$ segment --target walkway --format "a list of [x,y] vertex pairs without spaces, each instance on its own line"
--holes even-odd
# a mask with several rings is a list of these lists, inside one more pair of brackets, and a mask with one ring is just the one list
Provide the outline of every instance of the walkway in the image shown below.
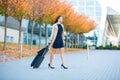
[[60,68],[61,63],[60,56],[58,55],[56,55],[54,61],[53,61],[55,68],[54,70],[50,69],[49,70],[47,65],[49,61],[49,55],[46,55],[45,59],[40,67],[41,68],[36,69],[32,69],[30,66],[30,64],[34,57],[26,58],[26,59],[9,62],[4,63],[0,63],[0,80],[120,80],[120,50],[92,50],[91,49],[89,58],[87,61],[86,52],[78,52],[70,54],[65,54],[65,60],[69,69],[65,70]]

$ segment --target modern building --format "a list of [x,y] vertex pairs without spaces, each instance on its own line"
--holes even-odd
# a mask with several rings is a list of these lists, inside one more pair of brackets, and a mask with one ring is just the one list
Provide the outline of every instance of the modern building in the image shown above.
[[[7,37],[6,38],[7,42],[18,43],[19,35],[19,22],[12,17],[8,17],[7,26]],[[0,42],[3,42],[4,40],[4,28],[5,30],[4,24],[5,20],[4,22],[4,16],[0,16]],[[23,43],[23,30],[24,30],[22,27],[22,32],[21,35],[22,33],[21,37]]]
[[[7,37],[7,42],[18,43],[19,35],[19,24],[18,20],[12,17],[8,17],[7,22],[7,35],[6,39]],[[31,31],[32,25],[31,21],[24,19],[22,19],[22,31],[21,35],[22,33],[21,38],[23,44],[30,44],[31,35]],[[39,45],[39,33],[40,31],[38,22],[37,24],[36,22],[34,26],[33,37],[33,45]],[[5,29],[4,25],[5,26],[4,22],[5,24],[4,17],[5,16],[0,16],[0,42],[3,42],[4,40],[4,27]],[[42,30],[41,34],[42,32],[41,45],[45,45],[45,35],[46,35],[45,31],[45,27],[44,26],[46,25],[42,25]],[[48,34],[48,41],[49,43],[49,38],[51,34],[51,26],[49,25],[47,26]]]
[[[34,24],[33,35],[33,45],[39,45],[39,38],[40,28],[38,27],[40,27],[38,23],[36,23]],[[30,44],[31,36],[32,22],[30,21],[28,21],[28,26],[26,28],[26,32],[24,34],[24,44]],[[46,34],[45,29],[45,25],[42,25],[41,28],[42,29],[41,32],[42,30],[41,35],[42,33],[41,38],[41,45],[45,45],[45,38]],[[47,26],[48,34],[48,41],[49,43],[49,38],[51,34],[51,26],[49,25]]]
[[[120,45],[120,13],[116,12],[116,11],[109,7],[107,7],[101,4],[96,0],[67,0],[67,3],[71,5],[76,13],[83,15],[87,15],[89,20],[95,20],[95,24],[97,25],[95,30],[91,31],[88,33],[81,36],[77,36],[79,37],[78,43],[80,43],[80,39],[81,40],[85,39],[84,40],[87,41],[86,39],[88,39],[92,41],[90,42],[94,44],[92,45],[102,46],[100,45],[104,46],[109,45],[111,43],[116,46]],[[9,42],[13,42],[17,43],[18,41],[18,33],[19,25],[18,21],[10,17],[7,24],[8,26],[7,41]],[[24,32],[22,32],[23,39],[23,43],[26,44],[30,44],[31,32],[32,24],[31,26],[31,21],[27,20],[23,20],[22,25],[25,29],[24,28]],[[33,44],[36,45],[40,44],[39,43],[39,32],[40,32],[39,28],[39,24],[37,23],[35,23],[34,28]],[[3,41],[4,37],[4,27],[1,27],[2,26],[4,26],[4,17],[0,17],[0,41]],[[44,26],[46,25],[42,25],[42,40],[41,38],[42,45],[45,45],[45,28]],[[51,27],[49,24],[47,28],[48,32],[48,40],[51,33]],[[71,40],[72,42],[72,39]]]
[[[100,46],[105,46],[111,43],[110,42],[112,42],[112,44],[116,46],[120,45],[120,23],[119,25],[120,21],[119,23],[120,19],[119,18],[120,14],[111,8],[106,6],[106,5],[101,4],[96,0],[68,0],[68,3],[72,5],[74,10],[79,14],[83,15],[87,15],[89,18],[90,19],[95,20],[96,23],[95,24],[97,25],[95,30],[92,31],[87,34],[85,34],[86,37],[92,40],[91,43],[92,41],[95,45]],[[91,36],[91,38],[88,37]],[[112,41],[111,40],[112,38]]]
[[110,45],[111,42],[113,44],[111,45],[118,46],[120,45],[120,14],[112,9],[113,8],[107,7],[107,14],[105,24],[104,31],[102,39],[102,42],[103,46]]
[[94,0],[68,0],[68,2],[67,3],[72,5],[72,6],[76,13],[81,14],[79,15],[84,15],[88,16],[88,19],[93,20],[95,20],[95,25],[97,25],[95,30],[91,31],[88,33],[84,34],[86,37],[86,39],[90,39],[94,46],[95,45],[97,44],[97,41],[99,33],[100,26],[101,22],[102,14],[102,10],[101,6],[98,1]]

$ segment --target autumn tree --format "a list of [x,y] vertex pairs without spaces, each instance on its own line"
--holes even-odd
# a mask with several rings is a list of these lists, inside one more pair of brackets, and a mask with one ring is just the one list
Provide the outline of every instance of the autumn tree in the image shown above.
[[[65,25],[66,33],[67,33],[66,36],[68,35],[69,32],[74,34],[74,37],[72,38],[76,38],[76,39],[72,40],[75,42],[73,43],[76,43],[78,39],[77,38],[78,33],[79,34],[85,33],[90,31],[94,29],[95,28],[94,21],[92,20],[88,20],[88,17],[85,15],[80,15],[76,13],[75,14],[73,10],[72,12],[72,10],[69,6],[68,10],[69,8],[69,11],[65,11],[64,15],[63,13],[64,19],[63,25],[64,24]],[[66,38],[66,42],[68,42],[67,39],[67,37]]]
[[29,5],[30,5],[28,9],[30,10],[30,13],[28,14],[29,16],[29,18],[32,22],[31,37],[30,42],[30,49],[32,49],[33,40],[33,36],[34,32],[33,34],[35,21],[36,20],[38,12],[37,11],[37,7],[36,7],[38,4],[38,0],[29,0]]
[[2,16],[3,14],[5,18],[5,22],[4,25],[5,23],[4,36],[4,41],[3,50],[7,49],[6,48],[6,40],[7,30],[7,25],[8,27],[7,23],[7,19],[9,15],[10,17],[15,11],[14,7],[15,8],[13,5],[14,5],[14,0],[0,0],[0,13]]
[[[62,14],[64,19],[64,21],[63,20],[64,27],[66,32],[65,43],[66,44],[66,49],[69,45],[68,44],[69,41],[68,41],[68,36],[70,34],[71,30],[70,26],[71,26],[71,24],[73,25],[74,24],[72,20],[74,20],[75,14],[72,8],[70,5],[66,5],[64,6],[66,8],[64,9],[63,14]],[[70,24],[70,23],[72,23]]]
[[19,22],[19,35],[18,44],[18,48],[20,52],[20,59],[22,55],[21,47],[22,45],[21,37],[22,27],[22,19],[26,17],[27,13],[28,12],[30,12],[27,10],[30,10],[26,7],[28,7],[28,0],[15,0],[14,4],[15,3],[14,5],[15,9],[15,11],[13,15],[13,17],[17,18]]
[[[39,48],[41,44],[41,25],[44,24],[45,24],[45,28],[46,36],[46,46],[48,42],[48,34],[47,25],[49,24],[53,25],[56,18],[56,17],[60,15],[63,16],[63,22],[65,29],[65,30],[67,34],[66,36],[70,33],[72,33],[76,35],[88,32],[94,29],[95,28],[94,21],[92,20],[88,20],[88,17],[85,15],[80,15],[76,13],[75,12],[69,4],[65,3],[65,0],[59,1],[61,0],[1,0],[0,3],[0,14],[4,14],[5,16],[5,25],[7,21],[7,16],[12,16],[17,17],[20,23],[19,34],[19,44],[20,45],[21,38],[21,29],[22,19],[24,18],[28,19],[32,21],[31,37],[30,44],[30,49],[32,49],[33,40],[33,36],[34,26],[35,22],[39,23],[39,31],[40,29],[39,36]],[[6,40],[4,37],[4,43],[6,42]],[[66,38],[66,42],[68,42],[68,41],[67,37]],[[6,34],[6,28],[5,30],[5,36]],[[4,46],[7,45],[5,44],[4,44]],[[66,46],[67,48],[67,43]],[[3,48],[5,49],[5,47]]]
[[[52,16],[57,12],[58,7],[60,4],[59,0],[53,0],[55,1],[49,0],[50,1],[52,2],[49,2],[50,4],[48,8],[44,11],[43,21],[45,25],[46,39],[45,45],[47,45],[48,41],[48,32],[47,25],[49,24],[53,24],[55,19],[56,18]],[[57,8],[57,9],[56,10],[56,8]]]

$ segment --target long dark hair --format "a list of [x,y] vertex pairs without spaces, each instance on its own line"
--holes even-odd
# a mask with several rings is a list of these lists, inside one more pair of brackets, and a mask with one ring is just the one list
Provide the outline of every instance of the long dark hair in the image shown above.
[[63,16],[58,16],[55,21],[54,23],[57,23],[59,18]]

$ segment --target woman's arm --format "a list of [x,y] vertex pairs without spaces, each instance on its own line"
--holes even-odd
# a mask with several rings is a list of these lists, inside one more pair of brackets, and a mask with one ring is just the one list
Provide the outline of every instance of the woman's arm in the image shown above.
[[51,40],[50,38],[51,42],[50,40],[50,49],[53,44],[55,40],[58,30],[57,25],[55,23],[52,28]]

